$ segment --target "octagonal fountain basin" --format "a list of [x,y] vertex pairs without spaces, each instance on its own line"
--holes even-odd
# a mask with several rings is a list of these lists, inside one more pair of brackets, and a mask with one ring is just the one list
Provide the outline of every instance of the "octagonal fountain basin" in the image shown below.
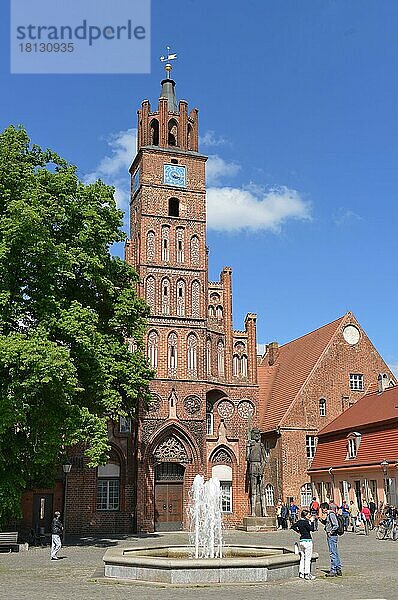
[[[117,547],[108,549],[103,558],[105,566],[105,577],[135,582],[140,581],[166,584],[183,585],[242,583],[257,583],[294,577],[298,574],[299,556],[287,547],[265,546],[227,545],[223,546],[223,558],[199,559],[192,558],[195,548],[185,545],[165,545],[154,547]],[[317,559],[318,555],[313,553],[313,562]]]

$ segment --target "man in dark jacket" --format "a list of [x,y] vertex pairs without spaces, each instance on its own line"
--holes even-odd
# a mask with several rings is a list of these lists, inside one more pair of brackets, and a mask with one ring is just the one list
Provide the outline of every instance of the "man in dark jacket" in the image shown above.
[[57,554],[61,546],[61,537],[63,530],[63,525],[60,519],[60,512],[56,511],[53,518],[51,528],[52,537],[51,552],[51,560],[58,560]]

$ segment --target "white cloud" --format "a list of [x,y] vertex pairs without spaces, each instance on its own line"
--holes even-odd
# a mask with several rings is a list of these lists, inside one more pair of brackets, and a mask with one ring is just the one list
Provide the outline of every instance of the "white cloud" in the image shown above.
[[217,185],[223,177],[233,177],[240,171],[241,167],[238,163],[232,162],[228,162],[223,159],[217,155],[209,155],[206,165],[206,180],[208,185]]
[[199,144],[207,147],[222,146],[228,145],[229,141],[225,138],[217,135],[213,130],[207,130],[203,136],[199,136]]
[[106,183],[115,187],[115,197],[118,207],[127,211],[129,206],[129,196],[130,180],[128,170],[135,156],[137,147],[137,129],[130,129],[113,134],[108,137],[107,142],[109,149],[106,155],[100,161],[92,173],[87,174],[84,179],[86,183],[90,183],[100,178]]
[[279,231],[282,225],[289,219],[311,220],[311,204],[303,200],[297,191],[284,187],[275,188],[259,193],[259,188],[241,189],[229,187],[210,187],[207,192],[207,217],[209,229],[220,231],[229,231],[248,230],[255,231],[264,230]]
[[341,209],[340,209],[339,213],[333,217],[334,223],[338,226],[344,226],[345,224],[349,224],[349,222],[356,221],[361,221],[362,217],[350,209],[345,210]]
[[[229,162],[217,155],[210,155],[207,162],[206,176],[209,187],[207,193],[207,205],[208,225],[210,229],[221,231],[256,230],[267,230],[278,231],[283,223],[289,219],[310,219],[310,205],[302,199],[298,192],[284,187],[267,190],[253,182],[245,188],[218,187],[224,178],[234,178],[242,168],[237,162]],[[137,129],[130,129],[110,135],[107,140],[108,150],[95,169],[84,178],[87,184],[99,178],[106,183],[115,187],[115,197],[118,207],[125,211],[127,224],[130,193],[130,179],[128,170],[135,156],[137,143]],[[208,140],[212,141],[214,132],[208,132]]]

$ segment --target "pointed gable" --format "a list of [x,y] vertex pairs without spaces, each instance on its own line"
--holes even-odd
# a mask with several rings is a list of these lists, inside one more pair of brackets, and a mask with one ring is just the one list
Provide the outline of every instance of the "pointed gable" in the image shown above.
[[297,396],[308,379],[330,343],[344,321],[351,312],[318,329],[280,347],[274,364],[270,365],[268,353],[265,354],[258,368],[258,381],[260,388],[260,397],[259,416],[260,426],[263,431],[271,431],[278,427]]

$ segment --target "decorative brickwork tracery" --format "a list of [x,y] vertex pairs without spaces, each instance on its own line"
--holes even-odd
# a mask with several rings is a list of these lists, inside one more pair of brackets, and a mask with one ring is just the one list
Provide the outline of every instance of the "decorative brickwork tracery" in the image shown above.
[[222,448],[215,452],[213,456],[212,461],[213,464],[231,464],[232,460],[230,454],[223,448]]
[[182,443],[174,436],[170,436],[170,437],[163,441],[157,448],[154,453],[155,462],[188,462],[188,457],[185,449]]
[[199,397],[192,395],[185,398],[183,403],[185,411],[188,413],[193,415],[199,412],[201,407],[201,401]]

